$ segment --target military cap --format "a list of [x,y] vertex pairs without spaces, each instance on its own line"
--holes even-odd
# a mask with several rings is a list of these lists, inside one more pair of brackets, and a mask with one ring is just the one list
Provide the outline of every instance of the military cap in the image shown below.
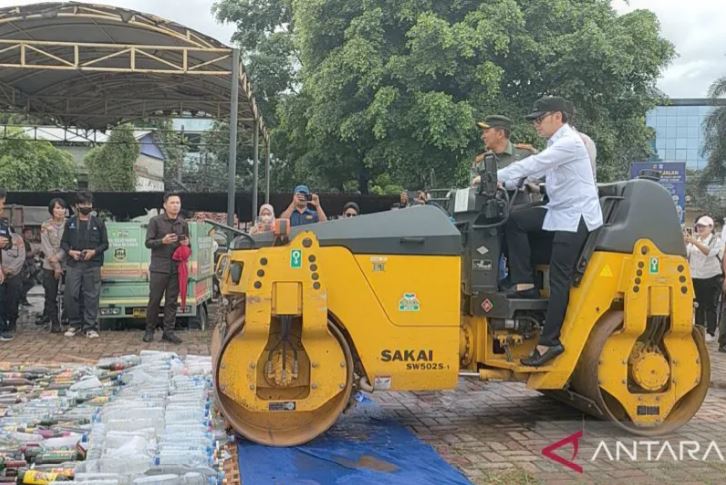
[[490,115],[485,118],[483,122],[478,122],[477,125],[480,129],[495,128],[502,128],[511,129],[512,124],[512,120],[506,116],[498,115]]
[[557,96],[546,96],[535,101],[533,108],[533,112],[525,116],[526,119],[531,120],[537,119],[549,112],[563,112],[572,115],[574,110],[574,107],[572,103],[564,98]]

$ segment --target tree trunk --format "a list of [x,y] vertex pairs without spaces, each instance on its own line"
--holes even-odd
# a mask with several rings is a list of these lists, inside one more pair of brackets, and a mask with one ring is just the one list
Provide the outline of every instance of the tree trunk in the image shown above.
[[369,195],[369,188],[370,176],[369,172],[367,168],[364,167],[359,170],[358,179],[358,188],[361,195]]

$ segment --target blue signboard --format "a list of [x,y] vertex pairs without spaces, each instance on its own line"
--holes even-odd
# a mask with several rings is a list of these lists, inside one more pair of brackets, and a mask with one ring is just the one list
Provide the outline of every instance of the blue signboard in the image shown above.
[[686,177],[686,162],[633,162],[631,165],[631,178],[635,178],[639,176],[642,170],[654,170],[661,173],[660,183],[669,191],[676,206],[680,222],[684,223],[685,209]]

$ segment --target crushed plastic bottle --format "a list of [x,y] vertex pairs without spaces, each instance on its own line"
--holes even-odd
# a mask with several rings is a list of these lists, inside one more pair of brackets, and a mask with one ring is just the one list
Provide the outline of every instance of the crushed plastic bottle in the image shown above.
[[171,352],[146,351],[141,354],[101,359],[95,367],[81,366],[25,369],[21,372],[0,370],[0,378],[23,379],[17,395],[1,396],[0,407],[6,410],[0,419],[0,448],[7,450],[18,449],[16,460],[7,463],[22,463],[24,468],[54,473],[61,469],[75,470],[75,478],[62,484],[81,483],[88,485],[133,485],[135,480],[142,484],[214,485],[221,482],[219,443],[228,439],[219,420],[213,423],[212,402],[211,357],[187,356],[182,358]]
[[96,389],[101,388],[104,384],[94,375],[84,377],[78,382],[72,385],[70,388],[71,391],[80,391],[85,390]]
[[133,481],[133,485],[177,485],[183,482],[183,478],[181,478],[175,474],[168,474],[166,475],[160,475],[141,477],[137,478]]

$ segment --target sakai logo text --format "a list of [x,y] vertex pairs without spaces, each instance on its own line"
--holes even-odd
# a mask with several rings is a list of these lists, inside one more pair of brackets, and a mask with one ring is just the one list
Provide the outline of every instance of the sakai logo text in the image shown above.
[[431,362],[433,359],[433,350],[394,350],[384,349],[381,353],[381,361],[386,362],[400,361],[403,362]]

